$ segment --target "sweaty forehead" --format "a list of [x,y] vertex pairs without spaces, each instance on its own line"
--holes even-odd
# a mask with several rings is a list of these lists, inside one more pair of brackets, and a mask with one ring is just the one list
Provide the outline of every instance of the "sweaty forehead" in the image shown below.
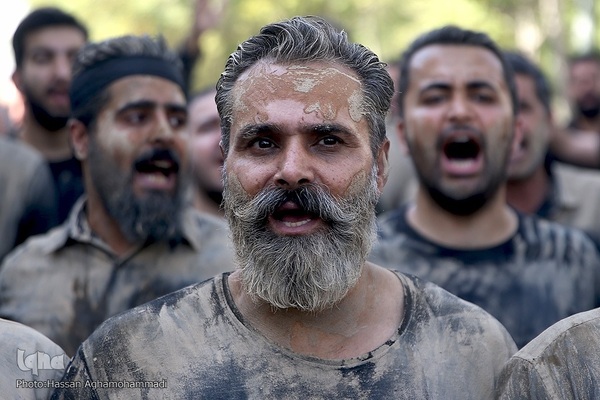
[[293,100],[310,103],[318,100],[321,108],[327,103],[338,103],[338,106],[347,107],[353,120],[357,121],[362,118],[362,100],[361,83],[354,73],[345,67],[334,63],[327,63],[323,62],[288,65],[276,64],[266,61],[260,61],[243,73],[238,79],[233,90],[234,106],[237,110],[246,110],[251,107],[277,100]]

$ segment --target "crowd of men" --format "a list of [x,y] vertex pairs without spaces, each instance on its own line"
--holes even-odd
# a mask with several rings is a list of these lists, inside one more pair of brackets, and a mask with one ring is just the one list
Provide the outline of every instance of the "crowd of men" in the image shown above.
[[[26,103],[21,127],[0,141],[0,181],[6,189],[0,198],[0,303],[0,385],[10,398],[94,399],[209,398],[593,399],[600,390],[600,171],[600,58],[591,54],[571,59],[569,98],[573,106],[573,121],[563,128],[553,119],[551,85],[539,66],[520,52],[500,48],[486,33],[448,25],[420,34],[403,52],[397,63],[386,64],[367,47],[350,40],[344,30],[319,17],[295,17],[266,25],[232,52],[216,85],[190,94],[190,66],[198,58],[197,39],[214,21],[199,17],[178,53],[160,37],[125,35],[91,43],[84,23],[58,8],[39,8],[22,20],[13,37],[16,66],[13,78]],[[207,0],[197,0],[196,14],[206,16]]]

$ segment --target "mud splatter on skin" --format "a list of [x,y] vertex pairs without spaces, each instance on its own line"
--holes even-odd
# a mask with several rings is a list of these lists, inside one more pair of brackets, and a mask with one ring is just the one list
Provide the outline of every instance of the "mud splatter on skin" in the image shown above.
[[[278,95],[282,98],[298,99],[300,102],[304,98],[303,94],[316,93],[321,100],[305,105],[305,114],[317,113],[325,120],[334,120],[342,109],[330,100],[339,98],[340,93],[351,93],[346,104],[348,113],[354,122],[360,122],[364,115],[363,106],[363,98],[360,81],[350,72],[345,72],[343,66],[331,66],[323,68],[322,65],[312,64],[283,66],[265,61],[261,61],[240,76],[233,92],[234,107],[239,113],[250,112],[257,105],[268,106],[264,99],[272,99]],[[267,116],[258,112],[254,118],[257,123],[263,123],[267,121]]]

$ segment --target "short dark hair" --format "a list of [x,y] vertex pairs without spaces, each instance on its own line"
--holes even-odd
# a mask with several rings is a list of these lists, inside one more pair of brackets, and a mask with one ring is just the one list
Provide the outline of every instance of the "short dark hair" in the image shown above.
[[409,71],[412,58],[419,50],[432,45],[459,45],[480,47],[489,50],[497,57],[501,64],[505,81],[509,90],[511,99],[513,106],[513,114],[516,114],[518,110],[518,102],[514,77],[512,69],[505,59],[503,53],[495,42],[485,33],[465,29],[452,25],[448,25],[443,27],[424,33],[412,42],[406,50],[402,53],[400,64],[399,91],[398,98],[400,116],[403,116],[404,112],[403,104],[405,95],[409,85],[410,79]]
[[229,146],[233,101],[231,92],[240,75],[259,61],[264,59],[277,63],[308,63],[314,61],[326,61],[343,65],[358,75],[363,96],[363,111],[369,127],[371,138],[371,149],[374,155],[386,139],[385,121],[393,92],[393,82],[383,63],[375,54],[364,46],[349,41],[347,34],[320,17],[309,16],[307,17],[296,17],[262,27],[258,35],[252,37],[239,45],[236,51],[230,55],[218,82],[216,100],[221,119],[222,141],[224,151],[227,155]]
[[17,70],[21,67],[23,62],[25,50],[25,40],[28,35],[38,30],[49,27],[62,26],[72,27],[79,30],[83,35],[86,42],[88,39],[88,29],[74,16],[65,12],[58,8],[54,7],[43,7],[35,10],[30,13],[20,22],[12,38],[12,43]]
[[504,55],[507,61],[511,66],[515,74],[524,75],[529,77],[533,80],[537,97],[549,114],[551,111],[551,101],[552,91],[549,83],[541,69],[520,52],[516,51],[505,51]]

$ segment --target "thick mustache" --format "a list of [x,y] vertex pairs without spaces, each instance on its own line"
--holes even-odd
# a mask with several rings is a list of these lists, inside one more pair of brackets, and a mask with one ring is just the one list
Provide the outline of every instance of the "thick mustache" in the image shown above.
[[328,193],[316,185],[310,186],[305,186],[292,190],[275,187],[268,188],[264,190],[255,197],[256,203],[256,209],[259,213],[258,218],[266,218],[287,202],[292,202],[306,212],[317,215],[324,219],[326,218],[323,203],[333,202]]
[[260,220],[262,224],[280,207],[287,202],[290,201],[294,203],[304,211],[317,216],[324,221],[332,223],[339,222],[348,222],[354,218],[339,204],[339,200],[333,197],[326,188],[316,185],[309,184],[293,190],[289,190],[276,187],[269,187],[264,189],[248,201],[232,210],[240,220],[250,223],[255,223]]

